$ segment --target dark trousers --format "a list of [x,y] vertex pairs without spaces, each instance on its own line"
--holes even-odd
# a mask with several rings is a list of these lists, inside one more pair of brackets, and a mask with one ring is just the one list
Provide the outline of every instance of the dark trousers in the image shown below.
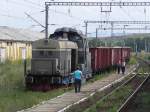
[[75,89],[75,93],[80,92],[81,86],[81,79],[75,79],[74,85]]
[[121,68],[118,64],[117,68],[118,74],[120,74],[120,70]]
[[122,74],[126,73],[125,72],[125,66],[122,66]]

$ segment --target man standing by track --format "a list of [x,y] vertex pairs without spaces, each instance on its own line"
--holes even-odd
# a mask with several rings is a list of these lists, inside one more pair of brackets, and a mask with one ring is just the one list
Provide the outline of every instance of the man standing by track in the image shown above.
[[117,71],[119,75],[120,73],[121,65],[121,61],[120,59],[117,65]]
[[80,92],[81,87],[81,83],[83,75],[82,76],[82,71],[79,70],[79,67],[77,67],[74,73],[74,81],[75,93],[76,93]]
[[122,73],[124,76],[125,72],[125,68],[126,64],[125,60],[123,60],[121,70],[122,68]]

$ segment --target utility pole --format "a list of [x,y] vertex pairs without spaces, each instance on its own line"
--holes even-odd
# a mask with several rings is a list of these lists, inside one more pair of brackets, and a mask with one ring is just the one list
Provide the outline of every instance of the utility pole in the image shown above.
[[45,25],[45,38],[48,39],[48,19],[49,19],[48,14],[49,10],[48,12],[49,9],[49,6],[47,5],[45,5],[45,10],[46,8],[45,15],[45,22],[46,20]]
[[114,24],[115,23],[111,22],[111,37],[113,37],[113,32]]
[[98,28],[96,28],[96,45],[98,48]]
[[86,20],[85,23],[85,35],[87,38],[87,29],[88,31],[87,27],[88,29],[88,24]]
[[148,41],[148,47],[147,51],[150,52],[150,43]]
[[144,44],[145,42],[145,52],[147,52],[147,49],[146,38]]
[[98,38],[98,28],[96,28],[96,41]]

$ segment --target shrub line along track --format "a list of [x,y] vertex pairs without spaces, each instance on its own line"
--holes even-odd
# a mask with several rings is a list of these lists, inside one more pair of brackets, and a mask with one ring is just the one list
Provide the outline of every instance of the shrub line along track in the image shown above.
[[124,111],[128,108],[127,107],[130,103],[130,101],[131,103],[134,97],[140,90],[143,86],[148,80],[149,78],[149,74],[144,80],[136,89],[133,93],[134,94],[131,94],[128,98],[124,103],[125,104],[120,105],[122,106],[116,111],[119,112],[126,112]]
[[40,104],[28,109],[20,111],[21,112],[58,112],[56,111],[62,112],[66,111],[66,110],[74,105],[78,104],[84,101],[89,98],[89,97],[94,95],[96,92],[97,91],[102,91],[109,87],[110,87],[114,84],[120,82],[125,78],[130,75],[130,74],[136,70],[137,66],[132,66],[128,71],[127,75],[123,76],[114,74],[105,78],[102,80],[96,81],[93,83],[88,84],[84,86],[83,87],[81,93],[75,94],[74,91],[71,91],[64,94],[53,99],[43,102]]

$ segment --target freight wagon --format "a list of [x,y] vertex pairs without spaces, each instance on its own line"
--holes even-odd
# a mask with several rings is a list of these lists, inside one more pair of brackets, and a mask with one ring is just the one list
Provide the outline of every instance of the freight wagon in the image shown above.
[[94,48],[90,48],[91,56],[91,66],[94,73],[100,72],[105,70],[109,68],[114,66],[115,68],[119,62],[120,60],[120,62],[125,61],[127,62],[129,60],[130,56],[131,49],[128,47],[98,47]]

